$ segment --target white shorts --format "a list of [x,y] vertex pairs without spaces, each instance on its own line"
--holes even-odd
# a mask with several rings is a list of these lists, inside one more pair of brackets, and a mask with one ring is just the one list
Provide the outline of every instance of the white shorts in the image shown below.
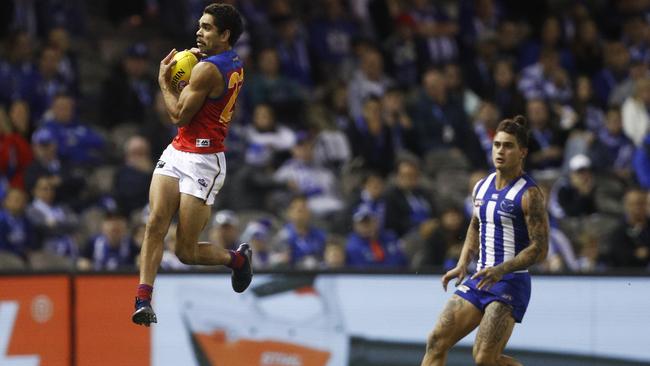
[[204,154],[186,152],[177,150],[170,144],[163,152],[159,160],[153,173],[173,177],[179,179],[179,191],[199,198],[205,201],[206,205],[212,205],[217,194],[225,182],[226,172],[226,164],[224,152]]

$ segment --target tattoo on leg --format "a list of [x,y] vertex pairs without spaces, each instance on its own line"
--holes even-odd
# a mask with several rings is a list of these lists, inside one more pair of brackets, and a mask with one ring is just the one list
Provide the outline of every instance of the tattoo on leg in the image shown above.
[[447,303],[444,309],[439,318],[433,333],[430,335],[430,339],[427,343],[427,351],[432,352],[437,343],[436,339],[436,335],[439,335],[449,329],[454,327],[456,324],[456,314],[459,312],[463,305],[463,301],[456,297],[452,297]]
[[439,326],[445,328],[449,327],[453,327],[455,323],[455,314],[459,311],[463,304],[463,302],[458,298],[452,297],[448,302],[440,317]]
[[509,325],[512,311],[512,306],[500,303],[497,305],[488,306],[484,316],[484,320],[481,324],[477,335],[476,342],[486,348],[491,349],[500,345],[503,340],[504,335],[506,335],[509,329]]

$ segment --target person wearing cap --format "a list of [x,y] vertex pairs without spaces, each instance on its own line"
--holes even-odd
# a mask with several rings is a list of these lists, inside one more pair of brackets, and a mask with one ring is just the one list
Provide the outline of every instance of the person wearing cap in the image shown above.
[[377,213],[369,207],[362,205],[356,211],[353,215],[353,232],[348,235],[346,247],[346,266],[360,268],[406,268],[408,265],[408,261],[402,250],[402,243],[394,232],[380,229]]
[[237,215],[234,211],[225,209],[217,212],[213,218],[211,227],[209,233],[209,238],[210,242],[221,247],[222,248],[231,250],[235,250],[239,244],[238,239],[240,234],[239,229],[239,219]]
[[82,204],[82,200],[79,193],[84,190],[86,183],[86,179],[83,173],[79,170],[74,169],[70,164],[61,160],[58,155],[57,150],[58,145],[55,137],[50,129],[41,128],[32,133],[32,148],[34,155],[34,159],[29,165],[26,170],[25,177],[25,182],[27,190],[31,191],[40,177],[45,176],[51,177],[56,189],[56,198],[58,202],[64,202],[74,209],[78,209]]
[[568,217],[581,217],[593,214],[597,212],[597,207],[595,197],[595,187],[591,159],[587,156],[583,154],[579,154],[572,157],[569,161],[569,170],[568,177],[562,177],[555,183],[550,195],[550,203],[549,210],[552,216],[556,219],[562,219]]

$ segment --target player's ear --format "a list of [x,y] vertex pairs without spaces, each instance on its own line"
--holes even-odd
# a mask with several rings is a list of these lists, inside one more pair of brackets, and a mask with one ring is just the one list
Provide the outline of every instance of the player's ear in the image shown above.
[[521,158],[523,161],[526,157],[528,153],[528,148],[520,148],[521,156]]
[[230,37],[231,33],[229,29],[225,29],[227,30],[223,30],[219,35],[221,41],[228,43],[228,41]]

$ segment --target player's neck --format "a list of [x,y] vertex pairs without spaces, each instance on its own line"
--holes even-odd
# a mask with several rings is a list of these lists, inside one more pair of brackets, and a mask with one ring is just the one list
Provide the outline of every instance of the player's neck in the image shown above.
[[232,49],[232,47],[228,45],[224,45],[224,46],[216,48],[209,53],[209,56],[213,56],[227,51]]
[[497,189],[501,189],[505,187],[510,182],[516,178],[517,178],[524,174],[522,167],[518,166],[510,169],[497,169],[496,173],[495,182],[495,186]]

